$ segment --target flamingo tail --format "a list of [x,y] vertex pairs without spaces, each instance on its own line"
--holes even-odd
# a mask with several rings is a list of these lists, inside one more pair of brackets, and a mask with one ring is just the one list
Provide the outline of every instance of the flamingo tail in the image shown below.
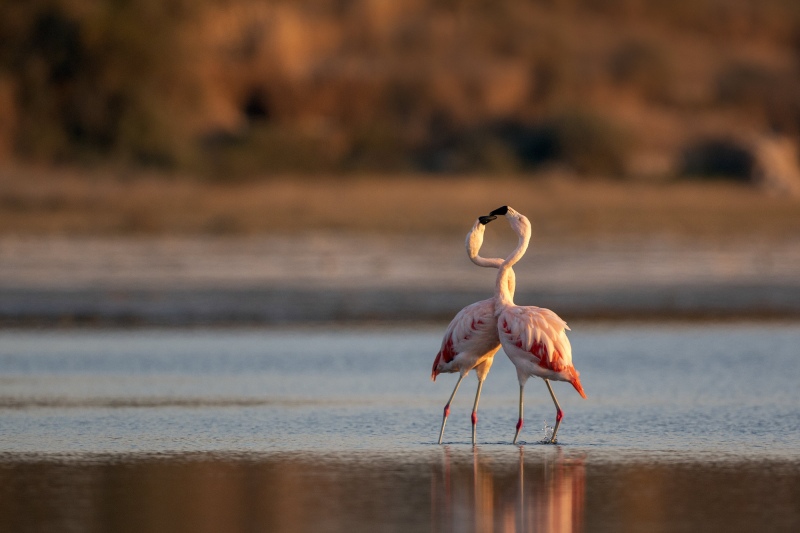
[[573,366],[568,369],[569,377],[569,381],[580,395],[582,398],[586,399],[587,397],[581,384],[578,371],[575,370]]
[[435,382],[436,378],[439,373],[438,369],[437,368],[440,360],[442,356],[441,352],[439,352],[436,357],[434,361],[432,369],[431,380]]

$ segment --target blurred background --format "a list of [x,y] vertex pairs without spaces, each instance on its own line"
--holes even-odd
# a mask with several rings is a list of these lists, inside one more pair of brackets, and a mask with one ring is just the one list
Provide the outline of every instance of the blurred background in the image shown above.
[[[475,297],[490,292],[494,276],[467,263],[461,242],[476,216],[508,203],[532,219],[535,244],[518,270],[521,303],[551,304],[574,316],[796,316],[800,309],[800,4],[792,0],[348,0],[3,0],[0,6],[0,314],[5,322],[47,321],[184,322],[444,318]],[[485,254],[505,256],[515,241],[501,222],[490,226]]]

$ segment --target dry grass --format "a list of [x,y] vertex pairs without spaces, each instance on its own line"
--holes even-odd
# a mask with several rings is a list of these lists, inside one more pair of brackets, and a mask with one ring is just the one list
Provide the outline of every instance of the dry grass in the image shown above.
[[7,235],[73,235],[248,234],[326,230],[364,232],[462,234],[476,216],[507,203],[530,216],[538,240],[560,240],[657,235],[688,239],[795,238],[800,234],[800,200],[774,197],[747,186],[724,183],[681,183],[657,184],[575,180],[562,177],[516,177],[478,176],[473,177],[333,178],[310,180],[289,179],[229,184],[204,183],[194,180],[142,175],[124,178],[82,174],[7,170],[0,174],[0,232]]

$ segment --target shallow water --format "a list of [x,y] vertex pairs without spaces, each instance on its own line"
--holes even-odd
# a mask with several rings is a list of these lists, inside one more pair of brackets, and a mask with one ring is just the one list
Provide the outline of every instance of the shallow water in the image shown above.
[[444,327],[386,328],[329,327],[256,330],[84,330],[0,332],[0,530],[179,531],[226,530],[311,531],[459,531],[692,530],[796,530],[800,523],[800,353],[800,324],[705,324],[575,324],[570,337],[588,399],[583,401],[567,383],[553,385],[566,414],[556,446],[539,444],[546,424],[553,425],[554,409],[544,384],[533,378],[526,387],[526,419],[521,446],[510,445],[517,416],[517,383],[513,367],[500,352],[482,393],[477,448],[470,447],[470,413],[476,380],[467,378],[455,399],[443,446],[436,445],[442,407],[457,378],[445,375],[432,384],[427,376]]

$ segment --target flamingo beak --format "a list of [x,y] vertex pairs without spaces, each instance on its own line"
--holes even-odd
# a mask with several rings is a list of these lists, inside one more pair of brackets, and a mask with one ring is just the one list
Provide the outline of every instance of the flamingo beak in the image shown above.
[[479,217],[479,221],[482,225],[486,225],[487,224],[493,220],[494,220],[498,217],[491,215],[487,216],[481,216]]
[[501,207],[496,209],[492,211],[489,215],[490,216],[500,216],[505,215],[507,214],[509,209],[508,206],[503,206]]

